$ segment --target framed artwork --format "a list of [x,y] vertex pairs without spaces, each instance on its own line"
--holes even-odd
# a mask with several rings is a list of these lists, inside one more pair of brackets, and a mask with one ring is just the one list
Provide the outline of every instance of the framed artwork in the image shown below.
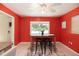
[[62,24],[62,29],[65,29],[66,27],[66,21],[63,21]]

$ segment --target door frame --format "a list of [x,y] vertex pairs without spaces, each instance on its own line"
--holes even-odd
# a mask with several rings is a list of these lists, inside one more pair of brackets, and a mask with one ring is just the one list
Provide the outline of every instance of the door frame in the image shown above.
[[0,9],[0,13],[1,13],[10,17],[11,17],[12,23],[12,37],[13,43],[12,41],[14,47],[15,42],[13,41],[15,41],[14,38],[14,28],[15,30],[14,26],[15,22],[13,21],[15,21],[15,17],[1,10]]

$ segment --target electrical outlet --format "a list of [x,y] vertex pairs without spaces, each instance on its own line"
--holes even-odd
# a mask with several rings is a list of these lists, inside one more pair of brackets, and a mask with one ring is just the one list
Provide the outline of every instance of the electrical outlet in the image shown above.
[[67,42],[71,45],[72,45],[72,42],[71,41]]
[[69,43],[72,45],[72,42]]

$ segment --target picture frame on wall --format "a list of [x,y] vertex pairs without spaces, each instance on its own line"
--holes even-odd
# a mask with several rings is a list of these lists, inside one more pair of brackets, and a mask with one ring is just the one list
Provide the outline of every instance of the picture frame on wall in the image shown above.
[[66,21],[63,21],[62,24],[62,29],[66,29]]

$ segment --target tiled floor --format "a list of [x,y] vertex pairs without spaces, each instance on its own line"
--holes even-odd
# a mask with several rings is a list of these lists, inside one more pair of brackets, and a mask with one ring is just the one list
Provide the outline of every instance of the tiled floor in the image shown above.
[[[52,51],[52,55],[50,55],[50,56],[79,56],[79,54],[69,48],[63,45],[62,43],[56,43],[57,53],[56,53]],[[20,43],[20,44],[18,44],[18,46],[16,47],[16,56],[27,56],[27,55],[30,52],[30,43],[27,43],[25,42],[25,43]],[[48,51],[47,52],[48,52]],[[30,55],[30,54],[29,54]],[[48,56],[49,56],[49,55]]]

